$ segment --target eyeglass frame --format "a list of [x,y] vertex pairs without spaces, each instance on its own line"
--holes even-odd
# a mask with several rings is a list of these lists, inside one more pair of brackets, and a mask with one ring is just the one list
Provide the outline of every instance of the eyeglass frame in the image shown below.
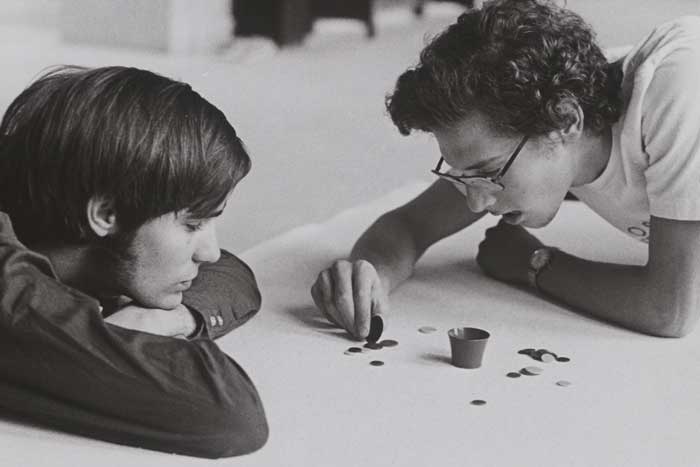
[[478,175],[463,175],[461,176],[453,175],[447,172],[440,172],[440,168],[445,161],[443,156],[440,159],[435,168],[431,170],[431,173],[441,178],[454,182],[458,182],[468,188],[470,187],[469,183],[465,180],[481,180],[489,183],[493,185],[496,191],[502,191],[505,187],[500,181],[501,179],[506,173],[521,151],[523,147],[529,139],[529,135],[525,135],[521,140],[511,155],[495,176],[489,177]]

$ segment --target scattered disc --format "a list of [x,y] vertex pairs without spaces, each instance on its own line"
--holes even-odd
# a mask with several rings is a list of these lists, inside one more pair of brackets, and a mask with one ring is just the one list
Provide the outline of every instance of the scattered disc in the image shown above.
[[555,359],[559,362],[570,362],[570,358],[568,357],[558,357]]
[[376,350],[380,349],[383,347],[382,344],[378,343],[368,342],[362,346],[365,348]]
[[529,366],[531,367],[526,367],[520,370],[521,374],[533,376],[531,375],[538,375],[542,373],[543,371],[541,368],[533,366]]
[[521,373],[517,372],[510,372],[505,375],[511,378],[517,378],[521,376]]
[[557,380],[556,385],[563,387],[566,387],[571,385],[572,383],[568,381],[564,380],[560,380],[562,381],[558,381]]
[[390,339],[386,339],[381,341],[377,344],[379,344],[383,347],[394,347],[398,345],[398,341]]
[[367,337],[367,342],[376,343],[380,338],[384,328],[383,319],[378,315],[372,317],[370,323],[370,329],[369,333]]
[[358,347],[351,347],[347,349],[347,352],[354,353],[360,353],[362,352],[362,348]]
[[470,401],[471,405],[480,406],[482,406],[486,404],[486,401],[477,399],[475,400]]
[[370,365],[375,366],[382,366],[384,365],[384,361],[374,360],[370,362]]
[[422,327],[421,327],[417,330],[421,333],[428,334],[436,331],[438,330],[434,327],[430,326],[424,326]]
[[351,350],[348,350],[344,351],[344,354],[347,355],[358,355],[358,353],[350,351]]
[[542,355],[541,354],[540,360],[545,363],[550,363],[555,361],[555,357],[551,354],[550,353],[546,353]]

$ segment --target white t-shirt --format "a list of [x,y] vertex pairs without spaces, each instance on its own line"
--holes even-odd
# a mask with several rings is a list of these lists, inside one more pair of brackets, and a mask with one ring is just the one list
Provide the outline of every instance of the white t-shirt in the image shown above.
[[624,105],[623,116],[612,126],[612,146],[610,159],[602,174],[591,183],[569,190],[610,223],[639,240],[648,242],[650,216],[680,220],[700,220],[700,17],[689,16],[662,24],[626,55],[623,64],[623,81],[622,86]]

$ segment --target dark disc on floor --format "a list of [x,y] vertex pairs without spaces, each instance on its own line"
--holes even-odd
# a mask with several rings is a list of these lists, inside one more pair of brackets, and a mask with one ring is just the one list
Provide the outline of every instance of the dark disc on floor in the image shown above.
[[568,357],[558,357],[555,359],[559,362],[569,362],[570,360],[570,358]]
[[522,375],[518,372],[510,372],[505,375],[511,378],[517,378],[521,376]]
[[347,349],[348,352],[355,353],[361,353],[362,351],[362,349],[358,347],[351,347]]
[[380,349],[383,347],[382,344],[374,342],[368,342],[362,346],[365,348],[376,350]]
[[526,349],[523,349],[518,351],[518,354],[527,355],[532,355],[537,350],[530,348]]
[[394,347],[398,345],[399,344],[398,341],[390,339],[386,339],[381,341],[377,344],[379,344],[384,347]]
[[473,400],[470,402],[472,406],[473,405],[478,406],[482,406],[486,404],[486,401],[477,399],[478,400]]
[[370,365],[375,366],[382,366],[384,365],[384,361],[374,360],[370,362]]
[[534,376],[542,374],[543,370],[541,368],[533,366],[529,366],[524,368],[519,371],[523,375],[530,376]]
[[378,315],[372,317],[370,323],[370,329],[369,333],[367,337],[367,341],[371,343],[376,343],[380,338],[383,331],[383,319]]

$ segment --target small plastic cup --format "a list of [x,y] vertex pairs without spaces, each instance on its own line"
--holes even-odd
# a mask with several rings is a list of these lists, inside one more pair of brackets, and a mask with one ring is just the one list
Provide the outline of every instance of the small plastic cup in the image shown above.
[[475,369],[481,367],[484,351],[491,333],[481,329],[469,327],[463,327],[461,328],[453,328],[448,331],[451,347],[451,360],[453,365],[460,368]]

